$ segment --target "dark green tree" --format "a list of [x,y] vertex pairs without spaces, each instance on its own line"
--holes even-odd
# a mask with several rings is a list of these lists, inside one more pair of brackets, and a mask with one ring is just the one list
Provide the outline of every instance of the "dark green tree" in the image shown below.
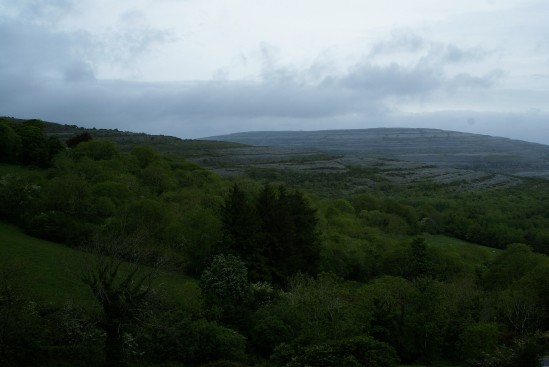
[[21,139],[12,127],[6,122],[0,120],[0,162],[12,163],[16,162],[18,158],[22,148]]
[[84,132],[68,139],[65,143],[66,143],[67,147],[71,148],[75,148],[78,144],[92,140],[92,135],[88,132]]
[[298,191],[294,191],[289,195],[288,200],[290,208],[290,212],[295,230],[294,247],[297,251],[296,263],[293,266],[293,271],[297,271],[312,275],[317,274],[321,248],[320,244],[317,229],[318,220],[316,216],[316,210],[312,208],[306,200],[302,192]]
[[233,254],[244,260],[249,270],[250,278],[253,281],[268,278],[269,274],[265,274],[265,260],[263,254],[264,250],[259,231],[261,227],[261,223],[254,203],[250,200],[245,192],[236,184],[231,188],[222,208],[221,214],[223,226],[223,245],[221,251]]
[[43,123],[38,120],[29,120],[18,124],[14,124],[15,130],[21,140],[21,144],[22,148],[19,160],[22,164],[44,167],[48,165],[49,159],[49,152],[47,139],[45,137],[42,130]]
[[65,146],[61,140],[56,136],[50,136],[47,141],[48,151],[48,160],[51,161],[55,155],[65,149]]
[[427,246],[424,238],[418,237],[412,241],[410,245],[411,249],[411,254],[409,266],[410,266],[409,273],[409,277],[412,279],[423,277],[431,275],[432,271],[432,265],[430,260]]
[[317,221],[316,212],[306,201],[300,192],[291,192],[284,186],[265,185],[257,201],[257,209],[261,222],[261,233],[264,250],[264,254],[273,282],[282,285],[287,282],[288,277],[298,272],[307,273],[312,275],[316,273],[319,259],[319,252],[320,248],[316,228]]

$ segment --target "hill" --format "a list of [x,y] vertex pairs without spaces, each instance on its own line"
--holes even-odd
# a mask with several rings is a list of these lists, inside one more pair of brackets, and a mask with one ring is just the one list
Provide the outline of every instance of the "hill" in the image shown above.
[[[75,125],[60,124],[54,122],[42,121],[44,126],[43,131],[48,136],[57,136],[62,140],[66,140],[76,135],[86,132],[90,133],[95,140],[107,140],[116,143],[121,150],[128,151],[136,145],[147,145],[162,153],[169,154],[176,154],[188,156],[200,156],[209,155],[218,150],[224,149],[244,147],[243,144],[229,142],[187,139],[181,139],[176,137],[163,135],[153,135],[140,132],[123,131],[116,129],[108,129],[86,128]],[[0,120],[20,123],[26,120],[9,117],[0,117]]]
[[[346,195],[378,188],[388,183],[402,185],[433,184],[445,186],[458,191],[470,191],[520,186],[527,177],[549,178],[549,146],[489,136],[431,129],[380,128],[376,129],[349,130],[261,132],[245,132],[200,139],[182,139],[170,136],[121,131],[114,129],[88,129],[72,125],[65,125],[44,121],[44,132],[48,135],[55,135],[64,140],[84,132],[90,133],[95,140],[107,140],[115,142],[121,150],[128,151],[138,145],[149,145],[160,153],[183,156],[190,161],[226,177],[246,175],[256,179],[280,181],[309,190],[317,194],[333,196]],[[19,122],[23,120],[5,117],[1,119]]]
[[303,131],[259,132],[246,132],[210,137],[208,139],[240,143],[249,145],[321,150],[326,152],[363,157],[381,157],[421,163],[441,167],[482,171],[527,177],[533,176],[549,178],[549,146],[504,138],[435,129],[411,128],[376,128],[374,129],[349,130]]
[[[2,260],[0,265],[5,265],[4,261],[8,261],[11,267],[23,273],[22,275],[29,278],[25,280],[27,285],[27,292],[33,296],[48,302],[63,302],[67,300],[72,300],[87,307],[92,307],[95,301],[89,287],[81,280],[92,263],[97,260],[98,256],[71,248],[61,244],[32,237],[24,233],[18,228],[8,224],[0,222],[0,252]],[[174,272],[157,271],[154,287],[163,292],[168,293],[181,304],[185,303],[189,295],[184,293],[188,291],[197,291],[193,279]],[[124,264],[122,271],[125,273],[129,271],[128,264]],[[154,271],[150,268],[143,267],[143,271]],[[31,277],[36,281],[30,281]],[[189,286],[184,286],[187,282]]]

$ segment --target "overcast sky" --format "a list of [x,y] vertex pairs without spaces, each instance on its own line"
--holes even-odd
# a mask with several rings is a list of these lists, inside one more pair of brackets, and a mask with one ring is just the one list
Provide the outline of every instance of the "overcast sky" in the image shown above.
[[40,119],[89,127],[109,128],[193,138],[250,130],[306,130],[383,127],[429,127],[504,136],[549,144],[549,1],[541,0],[232,0],[0,0],[0,115]]

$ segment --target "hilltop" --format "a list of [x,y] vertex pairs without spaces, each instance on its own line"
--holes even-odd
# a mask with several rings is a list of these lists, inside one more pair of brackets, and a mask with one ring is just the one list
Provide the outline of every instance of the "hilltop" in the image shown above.
[[442,167],[473,170],[527,177],[542,177],[549,178],[549,146],[540,144],[491,136],[435,129],[415,128],[376,128],[372,129],[342,130],[309,131],[245,132],[205,138],[257,146],[268,146],[299,149],[311,149],[358,157],[380,157],[422,163]]

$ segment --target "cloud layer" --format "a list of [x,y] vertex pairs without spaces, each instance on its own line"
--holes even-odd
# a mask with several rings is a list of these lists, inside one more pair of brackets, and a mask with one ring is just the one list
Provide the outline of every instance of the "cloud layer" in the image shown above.
[[[141,77],[148,72],[161,74],[162,65],[174,66],[169,56],[172,45],[181,45],[181,39],[193,38],[182,31],[151,22],[146,11],[151,5],[142,0],[137,8],[121,8],[112,22],[102,26],[77,27],[72,23],[87,9],[70,0],[45,1],[29,0],[12,7],[0,6],[0,85],[0,115],[31,117],[86,126],[107,127],[187,137],[199,137],[248,130],[303,130],[389,126],[431,127],[491,134],[549,143],[547,107],[542,101],[549,100],[549,88],[540,86],[539,80],[549,76],[549,50],[545,51],[545,63],[529,60],[535,67],[535,78],[513,69],[508,49],[489,46],[479,38],[479,42],[459,42],[409,27],[394,29],[365,44],[357,44],[357,52],[353,54],[325,50],[305,60],[291,59],[281,46],[258,39],[253,49],[234,50],[233,64],[220,64],[211,77],[200,80],[164,77],[160,82]],[[545,40],[532,40],[532,45],[541,50]],[[518,66],[527,61],[516,56]],[[252,72],[240,72],[246,64]]]

